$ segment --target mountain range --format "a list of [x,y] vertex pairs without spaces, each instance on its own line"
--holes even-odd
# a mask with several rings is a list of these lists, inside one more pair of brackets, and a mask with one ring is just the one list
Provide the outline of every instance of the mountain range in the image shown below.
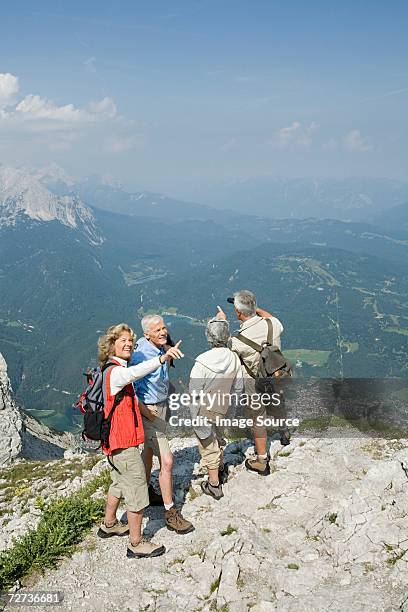
[[143,312],[164,311],[174,337],[182,337],[186,359],[174,371],[181,384],[185,383],[195,355],[207,347],[203,332],[204,321],[231,292],[245,286],[256,291],[261,305],[273,311],[284,323],[283,345],[298,366],[298,374],[326,376],[406,376],[406,336],[408,332],[408,294],[406,278],[408,235],[403,229],[386,229],[384,222],[378,226],[328,219],[273,219],[191,204],[144,192],[131,193],[100,180],[76,181],[57,168],[31,171],[0,166],[0,347],[9,364],[10,376],[19,401],[37,417],[56,428],[67,429],[76,425],[71,403],[83,385],[82,371],[95,359],[97,338],[110,324],[124,320],[140,330],[138,322]]
[[283,219],[309,217],[338,219],[344,221],[368,221],[374,224],[378,216],[387,211],[391,211],[394,207],[408,203],[408,182],[382,178],[367,178],[353,177],[342,179],[317,178],[313,179],[297,178],[275,178],[266,176],[230,181],[202,187],[202,197],[204,201],[216,207],[231,208],[240,213],[254,213],[261,216]]

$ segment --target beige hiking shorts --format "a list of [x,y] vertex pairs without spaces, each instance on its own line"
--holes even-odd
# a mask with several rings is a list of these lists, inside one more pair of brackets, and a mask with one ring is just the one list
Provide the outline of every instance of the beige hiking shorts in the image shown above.
[[223,452],[226,445],[226,440],[222,437],[222,432],[217,430],[214,425],[211,435],[207,438],[203,440],[197,437],[198,447],[201,457],[201,467],[208,469],[219,469],[223,467]]
[[160,457],[167,454],[171,454],[171,451],[167,436],[167,423],[165,419],[167,403],[163,403],[151,405],[146,404],[147,408],[157,415],[155,419],[152,421],[143,416],[142,417],[145,439],[144,444],[145,448],[151,448],[155,456]]
[[[260,417],[265,418],[266,414],[265,407],[254,407],[250,405],[245,408],[245,418],[253,421],[252,429],[254,437],[261,437],[265,435],[266,429],[263,425],[257,425],[257,418]],[[244,383],[245,393],[249,395],[259,395],[255,388],[255,380],[248,377],[244,377]]]
[[117,471],[111,467],[111,478],[112,482],[109,489],[110,494],[120,499],[123,498],[127,510],[133,512],[137,512],[143,509],[149,505],[149,498],[144,465],[138,447],[132,447],[125,449],[120,449],[116,451],[110,456],[110,460],[117,469]]

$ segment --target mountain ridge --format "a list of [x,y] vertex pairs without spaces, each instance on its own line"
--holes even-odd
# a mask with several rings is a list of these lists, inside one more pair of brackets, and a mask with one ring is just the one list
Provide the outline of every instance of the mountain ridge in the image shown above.
[[56,221],[72,229],[79,229],[88,239],[92,244],[99,244],[104,240],[97,226],[92,210],[82,202],[77,195],[68,195],[58,196],[45,187],[42,182],[29,172],[5,166],[0,164],[0,225],[15,225],[18,219],[25,216],[35,221],[45,222]]

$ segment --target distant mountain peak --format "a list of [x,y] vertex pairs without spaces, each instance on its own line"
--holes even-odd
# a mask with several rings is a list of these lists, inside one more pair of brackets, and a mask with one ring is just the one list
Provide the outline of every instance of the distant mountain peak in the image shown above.
[[63,169],[54,162],[34,172],[35,176],[42,182],[46,185],[50,183],[60,182],[64,184],[69,187],[73,187],[76,182],[74,178],[66,173],[64,169]]
[[104,240],[98,228],[91,209],[83,203],[77,195],[67,195],[59,196],[49,190],[39,178],[38,174],[8,166],[0,165],[0,226],[15,225],[18,219],[25,216],[33,220],[44,222],[57,221],[68,227],[81,231],[91,243],[99,244]]

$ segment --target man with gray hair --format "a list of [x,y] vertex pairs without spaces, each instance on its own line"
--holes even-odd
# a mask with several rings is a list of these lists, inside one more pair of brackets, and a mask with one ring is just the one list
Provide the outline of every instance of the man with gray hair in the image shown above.
[[[231,405],[231,397],[238,397],[243,391],[243,381],[242,370],[239,357],[228,348],[230,341],[230,335],[228,322],[215,317],[207,323],[206,336],[211,348],[197,357],[191,372],[189,390],[191,397],[190,410],[192,418],[203,417],[203,423],[193,427],[198,441],[198,446],[202,461],[202,466],[208,470],[208,479],[202,482],[201,487],[204,493],[219,501],[223,495],[222,489],[223,463],[223,449],[226,444],[223,434],[223,428],[217,425],[217,417],[225,417]],[[200,395],[200,402],[196,399]]]
[[[158,495],[149,484],[149,491],[150,505],[165,505],[165,519],[167,528],[181,534],[189,533],[194,530],[192,523],[184,518],[176,508],[173,501],[173,484],[172,479],[173,457],[167,437],[169,381],[169,367],[167,361],[153,373],[139,380],[134,384],[135,392],[138,398],[143,422],[145,442],[142,456],[145,466],[147,483],[150,482],[153,458],[154,455],[158,457],[160,465],[159,482],[162,496]],[[144,336],[138,341],[131,360],[131,365],[135,365],[164,354],[168,343],[168,331],[162,317],[158,315],[153,314],[144,316],[141,322]],[[181,340],[174,346],[179,350]]]
[[[268,339],[270,326],[272,329],[272,344],[281,349],[280,336],[283,330],[283,325],[278,319],[268,312],[258,307],[255,294],[247,290],[242,290],[235,293],[233,299],[227,300],[233,302],[237,319],[241,322],[238,336],[260,345]],[[243,366],[245,393],[251,395],[256,394],[255,383],[256,373],[258,369],[260,357],[259,352],[235,336],[232,336],[231,348],[239,355]],[[245,465],[247,469],[264,476],[269,475],[270,471],[267,452],[267,432],[265,427],[255,424],[253,430],[256,453],[255,459],[247,459]],[[247,414],[253,418],[255,423],[258,416],[265,416],[265,407],[254,414],[248,410]],[[217,317],[222,320],[226,320],[227,316],[218,305],[218,312]]]

